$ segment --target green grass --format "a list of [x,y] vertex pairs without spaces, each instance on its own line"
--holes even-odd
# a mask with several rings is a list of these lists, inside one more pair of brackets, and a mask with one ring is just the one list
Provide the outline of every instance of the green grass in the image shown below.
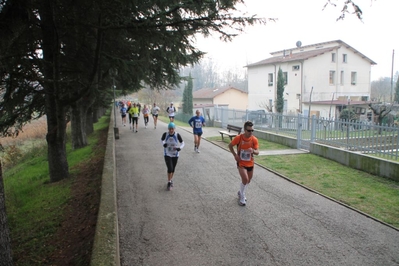
[[300,154],[298,155],[270,156],[261,156],[257,157],[256,162],[281,174],[294,181],[359,210],[387,223],[399,228],[399,183],[388,179],[376,176],[354,169],[344,166],[340,164],[312,154]]
[[[369,174],[365,172],[350,168],[333,161],[311,154],[299,154],[295,155],[280,155],[256,156],[255,162],[282,175],[298,183],[314,190],[322,194],[348,205],[399,229],[399,182]],[[260,149],[266,150],[290,149],[288,147],[261,139],[259,139]],[[225,139],[223,144],[220,136],[208,138],[208,140],[213,141],[219,144],[226,145],[230,141]]]
[[95,124],[95,132],[88,137],[89,146],[73,151],[70,144],[67,145],[67,155],[71,177],[56,183],[50,183],[47,156],[47,150],[46,145],[27,152],[24,157],[15,167],[11,168],[4,172],[4,183],[8,223],[11,233],[11,237],[13,241],[13,249],[14,257],[24,260],[23,257],[28,257],[31,263],[40,261],[51,253],[52,247],[45,246],[45,244],[59,228],[60,224],[63,220],[64,209],[71,196],[71,185],[74,179],[74,175],[79,174],[78,164],[89,160],[93,155],[93,148],[97,143],[99,131],[108,127],[109,121],[109,114],[101,118],[99,122]]

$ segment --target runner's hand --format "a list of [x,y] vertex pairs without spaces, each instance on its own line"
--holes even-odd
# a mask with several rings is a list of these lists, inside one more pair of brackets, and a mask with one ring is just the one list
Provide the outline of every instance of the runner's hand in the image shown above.
[[180,148],[176,148],[177,151],[180,151],[182,149]]
[[164,147],[166,148],[167,147],[167,143],[164,143],[163,146]]

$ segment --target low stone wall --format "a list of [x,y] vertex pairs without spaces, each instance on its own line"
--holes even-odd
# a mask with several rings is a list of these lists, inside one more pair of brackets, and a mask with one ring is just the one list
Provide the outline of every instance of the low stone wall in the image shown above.
[[[310,143],[310,153],[332,160],[352,168],[356,169],[379,176],[388,178],[399,181],[399,163],[378,158],[333,147],[316,143]],[[259,138],[285,145],[292,148],[297,148],[297,139],[268,132],[260,131],[255,130],[254,135]]]
[[[95,237],[91,260],[91,266],[100,266],[104,265],[111,266],[120,266],[119,245],[118,222],[117,212],[116,189],[115,151],[114,120],[113,112],[110,116],[107,144],[102,177],[101,198],[97,220]],[[112,108],[113,111],[116,108]]]
[[310,143],[310,153],[321,156],[323,157],[337,162],[352,168],[356,169],[372,174],[383,177],[389,178],[394,180],[399,181],[399,163],[378,158],[353,152],[315,143]]

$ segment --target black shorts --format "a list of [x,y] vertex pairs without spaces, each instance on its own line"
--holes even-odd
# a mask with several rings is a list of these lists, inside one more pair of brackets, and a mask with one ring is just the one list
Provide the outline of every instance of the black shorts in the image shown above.
[[158,114],[152,114],[153,117],[158,117]]
[[[253,171],[253,167],[254,169],[253,165],[252,167],[244,167],[243,165],[243,169],[244,168],[249,172]],[[239,167],[238,161],[237,163],[237,167]]]
[[193,134],[198,136],[201,137],[203,133],[204,132],[194,132]]

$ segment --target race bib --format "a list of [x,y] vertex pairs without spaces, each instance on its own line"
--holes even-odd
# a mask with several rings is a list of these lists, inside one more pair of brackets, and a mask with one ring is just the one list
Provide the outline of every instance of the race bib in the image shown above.
[[251,161],[251,154],[250,150],[240,150],[240,159],[243,161]]
[[173,142],[168,142],[167,144],[166,151],[166,155],[170,156],[171,157],[175,157],[177,154],[177,149],[176,151],[177,145],[177,144]]

